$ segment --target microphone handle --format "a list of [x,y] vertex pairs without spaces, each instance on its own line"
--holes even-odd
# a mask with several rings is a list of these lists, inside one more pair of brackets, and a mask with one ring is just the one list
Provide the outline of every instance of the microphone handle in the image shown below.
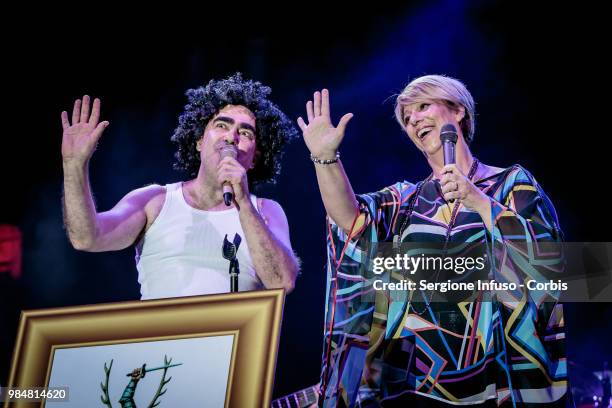
[[230,292],[238,292],[239,290],[239,282],[238,277],[240,272],[238,259],[235,256],[234,259],[230,261]]
[[[445,165],[450,164],[455,164],[455,143],[448,141],[443,142],[444,163]],[[449,201],[451,204],[454,203],[455,199],[450,199]]]
[[232,274],[230,274],[230,292],[233,293],[238,292],[238,274],[234,273]]
[[443,145],[444,159],[444,163],[445,165],[450,164],[455,164],[456,160],[455,159],[455,144],[451,142],[444,142]]
[[223,196],[224,202],[226,206],[230,206],[232,205],[233,197],[233,190],[230,184],[226,182],[223,186]]

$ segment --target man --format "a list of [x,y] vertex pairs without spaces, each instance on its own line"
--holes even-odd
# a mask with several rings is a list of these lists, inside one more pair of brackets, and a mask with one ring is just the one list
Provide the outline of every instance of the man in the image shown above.
[[[64,203],[65,221],[70,241],[76,249],[94,252],[120,250],[136,243],[136,256],[142,299],[221,293],[229,291],[228,261],[222,258],[221,249],[225,235],[231,241],[236,233],[243,238],[237,253],[240,268],[239,289],[283,288],[289,292],[293,289],[298,270],[298,262],[292,251],[286,217],[280,205],[272,200],[258,198],[248,192],[254,183],[273,181],[280,170],[280,155],[283,145],[297,134],[290,120],[268,99],[271,89],[237,74],[223,80],[211,80],[207,86],[187,91],[188,102],[171,139],[178,145],[175,167],[186,171],[192,179],[164,186],[152,185],[131,191],[109,211],[97,212],[89,184],[88,163],[103,132],[109,125],[108,121],[100,122],[100,99],[94,99],[92,109],[88,95],[75,102],[71,122],[66,111],[61,114],[63,129],[62,152],[64,175]],[[223,185],[230,185],[233,190],[233,200],[228,207],[223,198]],[[235,146],[236,157],[220,153]]]

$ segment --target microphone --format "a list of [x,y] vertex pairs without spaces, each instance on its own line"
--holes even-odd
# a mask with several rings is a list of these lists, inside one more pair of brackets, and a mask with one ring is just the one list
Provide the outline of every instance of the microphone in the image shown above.
[[230,261],[229,269],[230,279],[230,292],[238,292],[238,276],[240,272],[239,266],[239,262],[237,256],[238,249],[240,245],[242,239],[240,235],[236,233],[232,243],[227,238],[227,233],[225,236],[223,243],[222,250],[222,254],[224,258]]
[[[440,131],[440,139],[443,147],[444,163],[445,165],[452,164],[456,164],[455,148],[458,137],[456,129],[454,125],[448,123],[443,125]],[[452,199],[448,201],[452,203],[456,200]]]
[[456,129],[454,125],[448,123],[443,125],[440,132],[440,139],[442,143],[444,156],[444,164],[455,164],[455,147],[458,137]]
[[[231,157],[236,159],[237,155],[237,149],[235,145],[227,143],[221,147],[220,152],[221,159],[227,157]],[[223,196],[226,206],[231,206],[233,199],[233,188],[229,182],[223,182]]]

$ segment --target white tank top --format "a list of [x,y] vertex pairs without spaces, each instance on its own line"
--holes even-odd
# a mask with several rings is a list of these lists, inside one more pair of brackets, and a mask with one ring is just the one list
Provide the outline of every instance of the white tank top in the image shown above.
[[[166,185],[166,194],[163,206],[159,214],[136,247],[136,264],[142,299],[152,299],[221,293],[230,292],[229,261],[222,257],[222,246],[225,234],[231,242],[237,232],[242,239],[237,256],[240,268],[239,281],[239,290],[243,291],[260,289],[264,287],[256,273],[250,255],[245,235],[240,223],[237,208],[219,211],[204,211],[189,206],[185,200],[182,190],[182,182]],[[254,208],[258,209],[256,196],[250,195]]]

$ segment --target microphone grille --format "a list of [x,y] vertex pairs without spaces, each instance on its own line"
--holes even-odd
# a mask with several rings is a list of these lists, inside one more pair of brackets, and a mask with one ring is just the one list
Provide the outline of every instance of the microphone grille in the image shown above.
[[456,143],[458,138],[456,129],[454,125],[449,123],[448,123],[444,125],[443,125],[440,132],[440,140],[443,142],[447,142]]
[[228,260],[231,260],[235,258],[237,251],[237,247],[227,239],[227,235],[226,233],[224,240],[222,248],[222,253],[224,258]]
[[229,144],[227,144],[223,145],[220,150],[220,154],[222,158],[227,157],[231,157],[235,159],[237,156],[237,149],[236,145],[227,143]]

